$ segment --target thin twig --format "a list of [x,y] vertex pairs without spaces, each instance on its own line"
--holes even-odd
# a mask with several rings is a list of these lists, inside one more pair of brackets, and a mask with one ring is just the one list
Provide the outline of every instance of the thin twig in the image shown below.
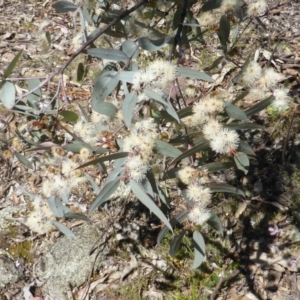
[[175,52],[176,46],[181,44],[181,37],[180,37],[183,27],[184,20],[186,15],[188,0],[184,0],[182,7],[182,13],[181,11],[180,21],[179,21],[177,30],[171,50],[168,57],[168,60],[171,60],[172,58],[173,53]]
[[63,74],[64,71],[78,55],[90,45],[103,34],[109,29],[123,19],[143,5],[149,2],[147,1],[149,0],[142,0],[129,9],[120,14],[120,15],[107,25],[84,44],[75,52],[72,55],[66,63],[52,74],[47,76],[47,78],[43,81],[36,87],[17,98],[16,104],[17,103],[22,99],[31,94],[42,87],[53,78],[57,75],[59,74]]
[[214,300],[219,292],[219,291],[224,283],[231,280],[240,274],[242,272],[239,270],[237,270],[229,276],[225,278],[220,279],[218,283],[210,297],[210,300]]

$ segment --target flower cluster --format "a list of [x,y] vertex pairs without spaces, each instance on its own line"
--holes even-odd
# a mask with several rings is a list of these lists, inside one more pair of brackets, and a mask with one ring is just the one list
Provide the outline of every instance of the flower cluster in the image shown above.
[[170,82],[176,79],[176,74],[177,66],[171,62],[167,61],[160,60],[156,60],[151,63],[145,70],[141,70],[137,71],[134,77],[133,82],[133,89],[139,89],[141,84],[145,87],[157,88],[158,89],[163,88]]
[[259,64],[255,61],[251,61],[248,65],[244,71],[242,75],[242,82],[245,86],[250,88],[248,97],[253,100],[256,100],[264,98],[273,94],[274,100],[272,103],[272,108],[278,111],[283,111],[287,109],[290,105],[289,89],[282,87],[276,88],[277,84],[280,79],[280,75],[272,68],[267,68],[263,70]]
[[124,138],[123,145],[123,150],[130,153],[125,165],[130,178],[138,182],[142,181],[145,177],[146,173],[149,168],[149,161],[152,150],[155,145],[155,141],[158,137],[158,133],[156,129],[156,125],[153,120],[154,119],[149,118],[135,123],[133,127],[130,135]]
[[211,199],[211,190],[208,188],[198,183],[193,183],[188,186],[187,193],[187,198],[193,202],[193,206],[189,213],[188,217],[190,221],[196,225],[201,225],[203,224],[210,218],[211,214],[207,206],[210,203]]

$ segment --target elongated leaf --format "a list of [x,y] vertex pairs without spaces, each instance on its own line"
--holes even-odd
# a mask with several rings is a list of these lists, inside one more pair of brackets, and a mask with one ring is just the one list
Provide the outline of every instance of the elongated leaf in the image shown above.
[[239,152],[243,152],[249,155],[253,155],[254,156],[256,155],[252,148],[251,147],[246,141],[240,140],[239,145],[239,149],[238,147]]
[[[181,154],[182,154],[182,151],[181,151],[177,148],[172,145],[171,144],[164,141],[158,140],[156,140],[155,143],[155,148],[157,151],[159,153],[168,157],[176,157]],[[187,158],[183,160],[183,161],[188,163],[189,161]]]
[[80,104],[78,104],[79,110],[80,108],[81,113],[84,118],[85,121],[88,122],[89,122],[89,120],[88,116],[86,112]]
[[10,63],[4,72],[3,77],[4,79],[9,77],[13,71],[19,60],[23,52],[23,50],[20,50],[18,53]]
[[78,82],[83,80],[85,71],[84,66],[82,62],[80,62],[77,67],[77,80]]
[[168,104],[165,98],[165,96],[148,89],[145,89],[144,92],[148,97],[159,102],[165,106]]
[[113,75],[106,75],[108,76],[115,79],[123,81],[129,83],[133,83],[134,81],[134,77],[137,72],[138,71],[121,71],[116,74],[117,75],[111,76]]
[[236,165],[232,162],[215,162],[211,163],[205,164],[202,166],[201,167],[209,172],[214,172],[223,171],[231,168],[235,166]]
[[116,153],[104,156],[90,161],[78,167],[77,169],[85,167],[90,165],[94,165],[100,163],[104,163],[102,162],[114,160],[122,158],[127,157],[129,153],[127,152],[119,152],[117,153]]
[[255,114],[261,111],[266,108],[271,104],[274,99],[274,96],[272,95],[267,98],[263,100],[257,104],[250,108],[245,111],[246,115],[249,117],[250,117]]
[[145,37],[139,38],[138,41],[138,45],[143,49],[151,52],[152,51],[156,51],[160,49],[166,44],[170,42],[174,38],[170,37],[166,36],[167,37],[163,37],[157,40],[151,40]]
[[187,157],[191,156],[198,152],[209,149],[209,141],[206,141],[206,140],[201,143],[184,152],[173,160],[171,163],[171,164],[175,164],[180,161]]
[[115,116],[115,115],[117,111],[118,110],[114,104],[107,102],[101,102],[97,103],[93,103],[93,110],[94,110],[99,113],[111,117]]
[[75,112],[69,111],[61,111],[60,110],[59,115],[63,117],[62,121],[64,122],[68,122],[73,123],[77,122],[78,118],[78,116]]
[[194,269],[199,268],[202,263],[204,259],[206,249],[204,240],[202,235],[198,231],[194,231],[193,236],[193,242],[194,246],[195,254],[194,260],[192,268]]
[[125,40],[127,41],[124,41],[121,47],[122,52],[123,52],[129,57],[133,59],[137,57],[139,54],[139,46],[133,42],[129,40]]
[[192,112],[193,107],[191,106],[189,106],[183,109],[178,112],[178,115],[180,119],[184,118],[193,114],[193,110]]
[[170,203],[169,199],[163,190],[160,186],[157,186],[158,194],[162,202],[168,207],[170,207]]
[[89,181],[92,187],[95,194],[98,195],[100,193],[100,189],[96,183],[91,176],[87,173],[85,173],[85,176]]
[[176,255],[176,253],[180,245],[180,244],[186,233],[186,230],[182,230],[181,232],[172,239],[170,246],[170,250],[169,252],[172,257],[175,257]]
[[232,81],[234,84],[239,83],[239,82],[241,79],[243,74],[247,68],[247,67],[252,59],[253,59],[253,55],[254,54],[250,53],[247,58],[240,71],[233,77]]
[[223,229],[222,224],[219,218],[215,213],[211,212],[211,216],[210,217],[207,221],[208,224],[219,233],[220,233],[221,236],[223,236]]
[[122,109],[123,119],[128,129],[129,128],[130,128],[131,123],[134,110],[137,100],[137,94],[134,92],[130,92],[132,93],[127,94],[122,104]]
[[220,23],[218,35],[224,52],[226,53],[227,51],[227,43],[229,42],[230,28],[230,22],[227,17],[227,15],[223,15],[220,20]]
[[98,58],[102,58],[115,61],[127,61],[129,58],[123,51],[115,49],[105,49],[95,48],[91,48],[87,50],[88,55],[90,55]]
[[68,212],[64,214],[64,217],[70,219],[75,219],[82,220],[88,222],[92,221],[87,217],[82,214],[73,212]]
[[250,165],[250,162],[248,157],[245,153],[241,152],[237,152],[234,156],[234,160],[238,169],[242,171],[246,174],[248,173]]
[[[42,96],[42,92],[40,88],[39,88],[27,96],[27,99],[31,106],[33,106],[36,102],[40,100]],[[40,85],[40,80],[38,79],[29,79],[28,82],[28,90],[30,91],[36,88],[36,87]]]
[[15,155],[20,162],[25,166],[30,169],[33,169],[33,165],[31,161],[29,161],[26,157],[21,154],[17,152],[15,152]]
[[133,180],[130,180],[130,183],[131,189],[134,194],[149,210],[153,213],[163,222],[164,222],[167,227],[172,231],[172,227],[170,223],[164,214],[160,209],[154,202],[147,194],[144,190],[142,186],[138,183]]
[[178,172],[179,170],[180,172],[181,168],[173,168],[169,170],[165,172],[164,172],[163,176],[163,180],[167,180],[175,178],[179,177],[178,176]]
[[144,191],[153,198],[154,196],[154,194],[152,186],[150,182],[146,176],[146,179],[145,177],[141,183],[142,186]]
[[107,201],[110,197],[117,189],[120,183],[120,177],[119,177],[115,179],[115,180],[107,182],[95,200],[92,204],[89,210],[89,216],[91,215],[93,211]]
[[78,7],[74,4],[68,1],[58,1],[53,4],[52,3],[52,7],[60,13],[66,13],[72,11],[76,11]]
[[64,212],[63,205],[60,199],[57,198],[53,196],[50,196],[48,199],[48,203],[50,208],[55,216],[59,218],[62,218],[64,216]]
[[214,82],[213,78],[210,77],[210,76],[203,72],[188,68],[183,67],[179,67],[177,71],[178,71],[179,76],[185,77],[194,78],[209,82]]
[[227,128],[235,130],[249,130],[260,129],[264,129],[264,126],[253,123],[231,123],[227,124],[224,124],[224,127]]
[[219,8],[221,6],[222,2],[222,0],[211,0],[213,1],[209,1],[205,2],[201,9],[202,12],[204,12]]
[[180,123],[180,120],[175,110],[170,102],[166,99],[165,95],[162,95],[151,90],[145,89],[144,92],[148,97],[161,103],[165,108],[167,113],[172,117],[179,123]]
[[[172,227],[176,226],[178,224],[186,218],[189,213],[189,211],[186,211],[182,212],[170,220],[170,223]],[[157,239],[157,244],[161,244],[160,243],[163,238],[170,230],[168,226],[164,226],[159,233]]]
[[[115,88],[118,84],[119,80],[113,78],[113,76],[117,74],[115,71],[104,71],[99,75],[94,84],[94,86],[92,98],[92,104],[93,108],[106,99]],[[108,75],[113,75],[110,77],[106,75]]]
[[213,183],[215,184],[207,184],[207,187],[213,192],[218,192],[229,193],[236,194],[238,195],[245,196],[242,190],[239,189],[233,186],[225,184],[217,184]]
[[244,111],[241,110],[241,109],[230,103],[225,101],[225,110],[228,116],[231,118],[239,120],[244,120],[248,119],[248,118]]
[[6,109],[11,109],[14,107],[15,101],[15,86],[11,82],[7,81],[1,86],[0,93],[0,99]]
[[122,161],[125,159],[119,159],[114,162],[115,164],[115,169],[111,170],[107,178],[106,179],[107,183],[109,181],[111,181],[115,179],[119,176],[124,176],[125,174],[125,167],[117,166],[117,163],[116,162]]
[[61,232],[68,237],[75,237],[75,235],[69,228],[62,224],[56,221],[52,221],[52,224]]

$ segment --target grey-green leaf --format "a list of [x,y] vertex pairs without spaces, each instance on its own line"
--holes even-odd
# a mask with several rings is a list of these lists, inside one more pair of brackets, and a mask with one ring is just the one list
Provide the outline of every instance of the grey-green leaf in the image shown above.
[[142,186],[138,183],[133,180],[130,180],[130,183],[131,189],[134,194],[149,210],[153,213],[163,222],[164,222],[167,227],[172,231],[172,227],[170,223],[164,214],[160,209],[154,202],[147,194],[144,190]]
[[115,61],[127,61],[129,58],[123,51],[115,49],[109,49],[91,48],[87,50],[88,55],[90,55],[98,58],[102,58]]
[[64,212],[63,205],[60,199],[57,198],[53,196],[50,196],[48,199],[48,203],[50,208],[56,217],[61,218],[64,216]]
[[6,109],[12,109],[15,103],[15,86],[11,82],[7,81],[1,86],[0,93],[0,99]]
[[221,44],[224,52],[226,53],[227,51],[227,43],[229,42],[230,28],[230,22],[227,17],[227,15],[223,15],[220,20],[219,32],[218,33]]
[[179,75],[180,76],[185,77],[194,78],[205,81],[210,82],[214,82],[213,78],[210,77],[210,76],[203,72],[188,68],[184,67],[179,67],[177,71]]
[[20,50],[18,53],[10,63],[4,72],[3,77],[4,79],[9,77],[13,71],[19,60],[23,52],[23,50]]
[[95,194],[97,195],[99,194],[101,190],[100,189],[96,183],[91,176],[87,173],[85,173],[85,176],[89,181],[92,187]]
[[199,267],[202,263],[204,259],[205,255],[205,251],[206,249],[204,240],[202,235],[198,231],[194,231],[193,236],[193,242],[194,246],[195,254],[194,260],[192,268],[195,269]]
[[33,165],[31,161],[29,161],[26,157],[21,154],[17,152],[15,152],[15,155],[20,162],[25,166],[30,169],[33,169]]
[[113,75],[106,75],[108,76],[115,79],[123,81],[130,83],[133,83],[135,74],[138,72],[136,71],[121,71],[116,74],[117,75],[111,76]]
[[246,141],[240,140],[238,149],[240,153],[241,152],[246,153],[246,154],[255,156],[256,155],[252,148],[251,147]]
[[[114,71],[104,71],[99,75],[94,84],[94,86],[92,98],[92,103],[93,109],[99,103],[104,101],[116,87],[119,81],[113,77],[118,73]],[[106,76],[108,75],[113,75],[111,76]]]
[[245,196],[242,190],[239,189],[233,186],[225,184],[217,184],[213,183],[211,184],[207,184],[207,187],[213,192],[217,192],[230,193],[239,195],[244,196]]
[[207,221],[208,224],[219,233],[220,233],[221,236],[223,236],[223,229],[222,224],[219,218],[215,213],[211,212],[211,216],[210,217]]
[[[189,211],[186,211],[182,212],[170,220],[170,223],[172,227],[176,226],[178,224],[186,218],[189,213]],[[170,230],[168,226],[164,226],[159,233],[157,237],[157,243],[160,244],[160,243],[163,238]]]
[[174,164],[182,160],[186,157],[192,156],[193,155],[198,152],[209,149],[209,141],[205,140],[205,141],[184,152],[180,155],[175,158],[171,163],[172,164]]
[[[158,140],[156,140],[155,143],[155,148],[157,151],[159,153],[165,156],[170,157],[177,157],[178,155],[182,154],[182,151],[181,151],[177,148],[170,144],[164,141]],[[189,161],[187,158],[183,160],[183,161],[188,163]]]
[[225,110],[228,116],[231,118],[239,120],[244,120],[248,119],[248,118],[244,111],[241,110],[241,109],[234,105],[230,103],[225,101]]
[[52,5],[53,8],[57,10],[57,12],[62,13],[66,13],[72,11],[76,11],[78,7],[74,4],[68,1],[58,1],[53,4]]
[[117,189],[120,183],[120,177],[119,177],[114,180],[107,182],[95,200],[92,204],[89,210],[89,216],[91,215],[93,211],[107,201],[110,197]]
[[269,106],[272,102],[274,98],[274,96],[272,95],[258,103],[252,107],[246,110],[245,112],[248,117],[250,117],[255,114],[261,111]]
[[52,221],[52,224],[61,232],[68,237],[75,237],[75,235],[69,228],[62,224],[56,221]]
[[77,67],[77,80],[78,82],[83,80],[84,76],[84,72],[85,72],[84,66],[82,62],[80,62]]
[[117,108],[115,105],[109,102],[99,102],[97,103],[93,103],[93,110],[94,110],[99,113],[110,117],[116,116],[115,115],[118,109]]
[[227,128],[235,130],[249,130],[260,129],[264,129],[264,126],[253,123],[231,123],[227,124],[224,124],[224,127]]
[[137,57],[139,54],[139,49],[138,45],[137,45],[133,42],[129,40],[125,40],[127,41],[124,41],[121,47],[122,52],[123,52],[129,57],[133,59]]
[[234,160],[238,169],[242,171],[246,174],[248,173],[250,165],[250,162],[248,157],[245,153],[241,152],[237,152],[234,156]]
[[123,119],[128,129],[129,128],[130,128],[131,123],[134,110],[137,100],[137,94],[134,92],[130,92],[132,93],[127,94],[122,104],[122,109]]
[[172,239],[170,246],[170,250],[169,252],[172,257],[175,257],[176,255],[176,253],[180,245],[180,244],[186,233],[186,230],[182,230],[181,232]]
[[104,156],[103,156],[94,160],[88,162],[78,167],[78,168],[82,168],[90,165],[94,165],[100,163],[102,163],[106,161],[114,160],[122,158],[127,157],[129,153],[127,152],[119,152],[117,153],[112,154]]
[[[42,95],[42,92],[40,88],[31,93],[27,96],[28,102],[29,102],[31,106],[41,99]],[[34,89],[41,84],[39,79],[29,79],[28,82],[28,89],[29,91]]]
[[61,111],[60,110],[59,115],[63,117],[62,120],[64,122],[68,122],[73,123],[77,122],[78,118],[78,116],[75,112],[71,111]]
[[143,49],[151,52],[152,51],[156,51],[162,48],[165,44],[169,43],[172,39],[172,37],[171,37],[165,36],[167,37],[163,37],[157,40],[152,40],[145,37],[139,38],[138,41],[138,45]]
[[211,163],[205,164],[202,166],[201,167],[209,172],[217,172],[226,170],[231,168],[235,166],[236,165],[232,162],[215,162]]

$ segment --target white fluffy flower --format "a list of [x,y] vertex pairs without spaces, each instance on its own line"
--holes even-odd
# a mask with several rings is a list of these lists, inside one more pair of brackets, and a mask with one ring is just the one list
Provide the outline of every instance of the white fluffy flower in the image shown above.
[[184,184],[189,185],[193,180],[195,176],[196,170],[194,168],[187,166],[178,171],[178,176],[179,178]]
[[253,61],[251,61],[248,65],[242,76],[242,79],[243,83],[249,86],[252,86],[255,82],[257,80],[262,76],[262,71],[261,67],[257,62]]
[[199,202],[203,204],[203,205],[207,205],[210,202],[211,198],[211,190],[197,183],[193,183],[188,186],[187,193],[188,198],[189,198],[195,202]]
[[236,131],[227,129],[228,128],[222,128],[224,129],[220,130],[210,142],[210,145],[212,149],[216,152],[221,154],[225,154],[230,153],[231,150],[236,150],[239,144],[239,137]]
[[262,87],[269,88],[273,87],[277,82],[279,78],[279,74],[276,72],[271,68],[266,68],[268,69],[264,70],[262,77],[259,80],[259,82]]
[[273,95],[275,98],[272,103],[272,107],[275,109],[279,111],[283,111],[287,109],[289,106],[289,101],[290,97],[288,96],[289,90],[290,89],[284,88],[278,88],[273,91]]
[[200,26],[206,27],[210,26],[216,22],[216,16],[214,15],[210,12],[205,12],[201,14],[200,14],[199,18],[197,18],[198,23],[199,21]]
[[196,204],[191,210],[189,213],[188,217],[191,222],[197,225],[201,225],[203,224],[210,218],[211,214],[209,210],[205,208],[204,207],[204,206]]
[[209,140],[213,139],[216,134],[223,128],[222,124],[217,121],[218,120],[211,119],[203,126],[203,130],[202,131],[205,138]]
[[247,12],[248,16],[253,17],[258,16],[264,13],[267,9],[267,2],[264,0],[258,0],[249,4],[248,3]]

